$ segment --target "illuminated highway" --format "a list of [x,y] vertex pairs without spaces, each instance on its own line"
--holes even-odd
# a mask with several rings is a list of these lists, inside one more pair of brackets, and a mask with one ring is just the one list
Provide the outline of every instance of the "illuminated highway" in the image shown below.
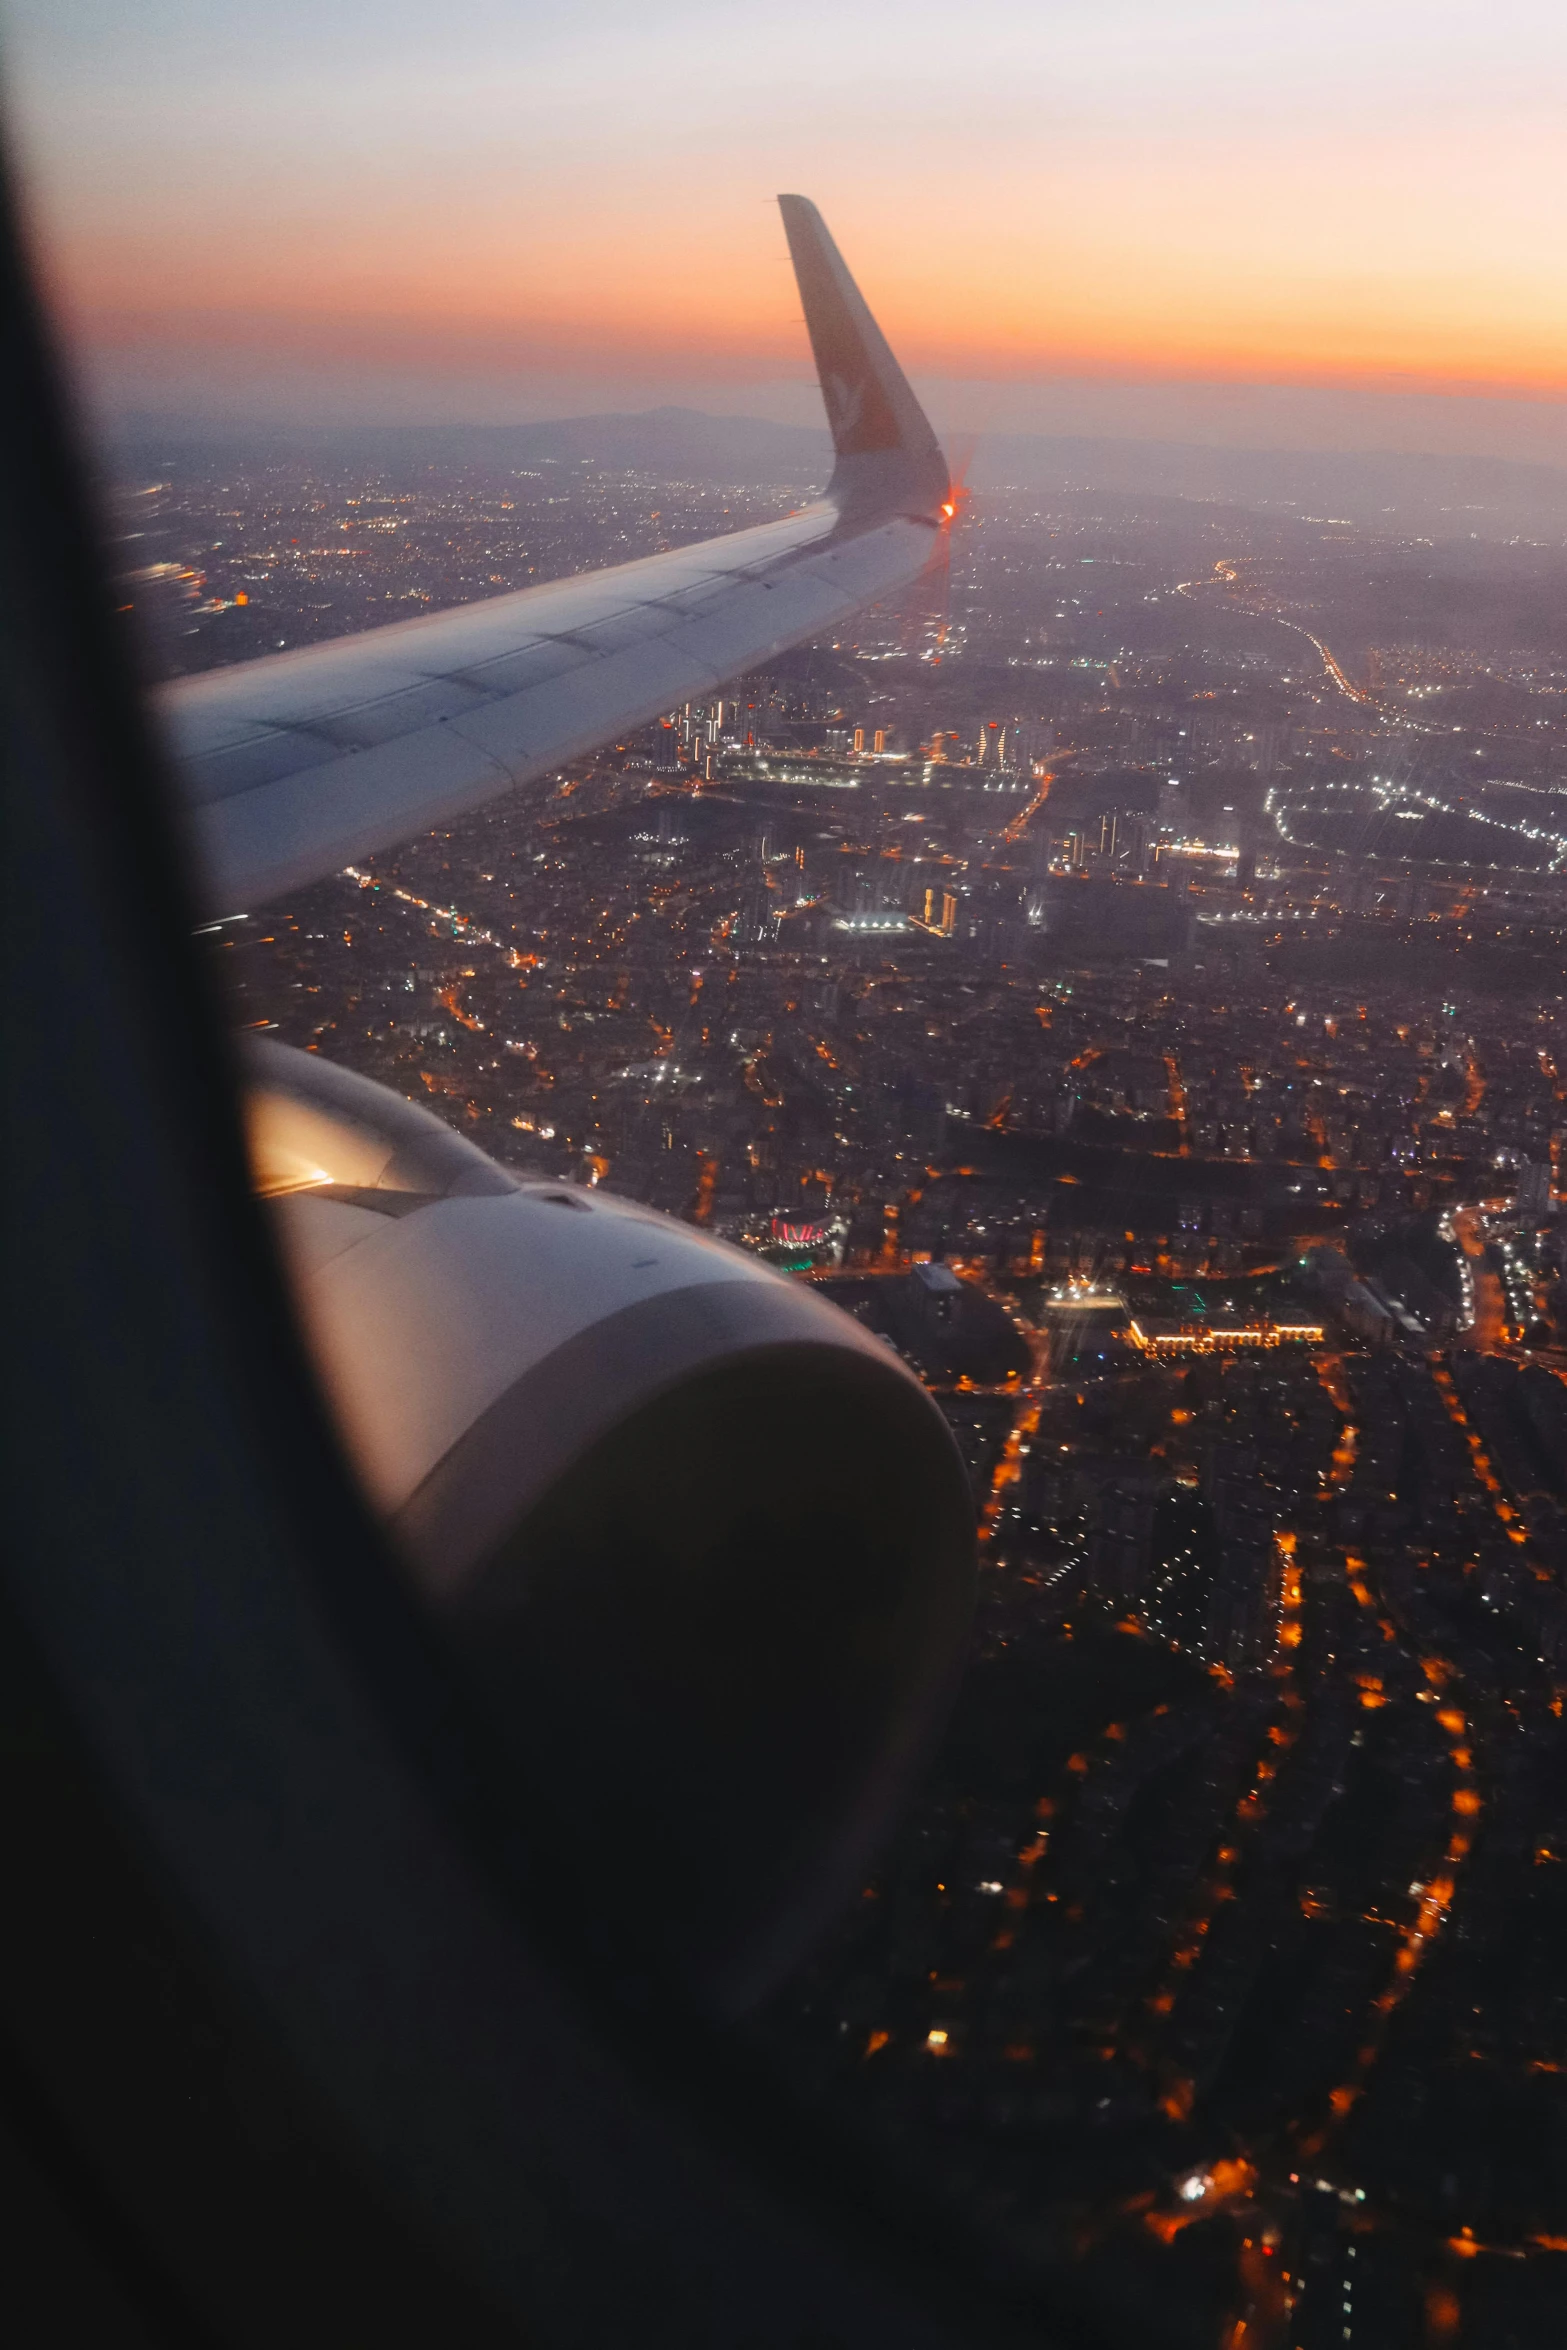
[[[1555,872],[1567,865],[1567,834],[1523,821],[1511,821],[1466,801],[1462,804],[1392,777],[1371,777],[1373,800],[1390,814],[1407,805],[1447,816],[1464,815],[1468,820],[1551,850],[1548,870]],[[1308,627],[1237,597],[1234,608],[1252,619],[1289,630],[1303,637],[1318,655],[1326,677],[1342,696],[1370,711],[1396,734],[1451,741],[1453,734],[1473,735],[1476,730],[1425,722],[1387,704],[1352,682],[1327,644]],[[1177,583],[1176,592],[1191,599],[1215,588],[1241,589],[1242,583],[1237,559],[1219,558],[1210,578]],[[1504,783],[1497,788],[1516,788]]]
[[1507,1344],[1509,1323],[1502,1283],[1489,1263],[1483,1240],[1480,1210],[1473,1207],[1456,1208],[1449,1221],[1467,1262],[1473,1310],[1466,1342],[1481,1352],[1493,1352]]

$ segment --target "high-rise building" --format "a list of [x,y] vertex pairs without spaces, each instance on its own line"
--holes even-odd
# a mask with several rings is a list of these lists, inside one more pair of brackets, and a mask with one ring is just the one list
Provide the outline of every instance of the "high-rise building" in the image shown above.
[[924,891],[923,924],[928,929],[950,938],[955,932],[958,910],[958,899],[952,891],[929,887]]
[[933,1332],[948,1329],[960,1319],[968,1297],[963,1283],[945,1263],[930,1262],[913,1265],[906,1279],[907,1292],[917,1320],[926,1329]]
[[680,765],[680,735],[678,718],[670,717],[657,722],[654,732],[653,767],[657,773],[676,773]]
[[1215,1547],[1211,1516],[1205,1504],[1177,1487],[1161,1498],[1150,1529],[1148,1577],[1140,1608],[1151,1631],[1196,1656],[1204,1656],[1207,1648],[1209,1607]]
[[1092,1540],[1091,1551],[1095,1585],[1106,1604],[1119,1616],[1145,1606],[1149,1588],[1157,1504],[1153,1494],[1135,1487],[1114,1489],[1104,1496],[1101,1505],[1103,1521]]
[[1531,1222],[1542,1222],[1552,1213],[1551,1169],[1547,1163],[1525,1161],[1519,1171],[1516,1204],[1518,1214]]

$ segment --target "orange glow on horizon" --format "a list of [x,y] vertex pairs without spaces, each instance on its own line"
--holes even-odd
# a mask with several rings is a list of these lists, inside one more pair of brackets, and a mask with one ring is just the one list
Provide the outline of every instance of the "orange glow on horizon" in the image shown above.
[[[595,371],[710,378],[717,384],[810,380],[809,356],[789,298],[786,305],[706,301],[700,268],[684,269],[660,297],[639,268],[628,279],[578,280],[567,303],[555,287],[519,287],[511,305],[498,307],[495,286],[469,287],[459,266],[433,286],[406,285],[395,305],[369,306],[362,285],[309,282],[321,269],[301,262],[286,301],[261,272],[250,304],[232,273],[204,302],[199,278],[166,285],[152,267],[127,276],[114,266],[122,256],[85,253],[63,274],[62,298],[82,341],[99,352],[184,351],[335,367],[414,367],[431,378]],[[1519,322],[1502,340],[1463,316],[1431,317],[1389,306],[1373,317],[1355,318],[1304,305],[1270,319],[1203,308],[1180,320],[1138,314],[1132,286],[1116,319],[1075,315],[1056,289],[1018,290],[1009,332],[998,334],[994,308],[974,316],[971,294],[942,286],[915,312],[880,306],[881,323],[911,376],[1020,386],[1038,380],[1350,387],[1374,391],[1542,400],[1567,393],[1567,337],[1541,321]]]
[[[575,373],[660,385],[808,384],[810,366],[772,192],[794,186],[816,197],[892,346],[917,379],[1018,389],[1054,382],[1339,388],[1551,401],[1567,390],[1567,280],[1560,131],[1529,0],[1499,0],[1484,44],[1456,15],[1410,23],[1406,0],[1334,0],[1195,18],[1115,0],[1079,23],[1008,0],[972,0],[958,56],[933,0],[872,0],[850,13],[806,0],[784,20],[717,19],[697,0],[637,23],[592,1],[557,19],[453,26],[425,0],[376,0],[373,58],[344,45],[336,15],[286,7],[288,35],[239,19],[209,45],[166,5],[86,36],[43,0],[22,0],[21,123],[32,207],[50,276],[89,353],[180,382],[208,373],[242,393],[247,373],[380,370],[480,391]],[[659,122],[680,120],[716,63],[725,98],[701,108],[699,137],[650,147]]]

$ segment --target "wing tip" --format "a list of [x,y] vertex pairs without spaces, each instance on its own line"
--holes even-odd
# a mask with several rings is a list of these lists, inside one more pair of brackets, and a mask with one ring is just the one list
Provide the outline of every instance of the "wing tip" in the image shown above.
[[782,193],[777,197],[816,362],[837,461],[828,494],[859,521],[901,511],[934,520],[944,511],[950,488],[949,470],[934,432],[847,267],[815,202],[800,193]]

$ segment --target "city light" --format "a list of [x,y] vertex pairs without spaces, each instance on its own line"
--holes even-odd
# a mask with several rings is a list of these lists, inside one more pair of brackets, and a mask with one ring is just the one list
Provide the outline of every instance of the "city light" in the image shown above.
[[[871,1862],[850,1925],[760,2023],[758,2046],[822,2113],[847,2096],[1009,2228],[1018,2209],[1093,2257],[1177,2264],[1200,2248],[1219,2342],[1341,2338],[1373,2340],[1372,2246],[1412,2341],[1443,2262],[1477,2283],[1563,2259],[1537,2209],[1502,2195],[1488,2112],[1519,2112],[1562,2061],[1527,1922],[1567,1843],[1552,1755],[1567,1708],[1563,1292],[1562,731],[1556,670],[1458,618],[1440,647],[1389,621],[1366,651],[1368,582],[1447,563],[1323,498],[1267,516],[1021,489],[972,498],[947,534],[945,613],[892,617],[672,710],[550,780],[198,940],[243,1024],[378,1073],[524,1177],[661,1208],[843,1308],[936,1398],[974,1492],[979,1601],[958,1727],[898,1844]],[[350,575],[398,607],[466,561],[477,586],[543,558],[564,570],[708,530],[719,499],[760,521],[795,494],[715,488],[603,463],[575,479],[385,487],[398,530],[372,533],[371,480],[299,483],[297,528],[222,484],[158,493],[190,517],[179,569],[205,573],[195,642],[225,656],[238,628],[302,629]],[[1115,2155],[1069,2196],[1038,2182],[1038,2132]],[[756,1500],[760,1528],[787,1506],[788,1468]]]

